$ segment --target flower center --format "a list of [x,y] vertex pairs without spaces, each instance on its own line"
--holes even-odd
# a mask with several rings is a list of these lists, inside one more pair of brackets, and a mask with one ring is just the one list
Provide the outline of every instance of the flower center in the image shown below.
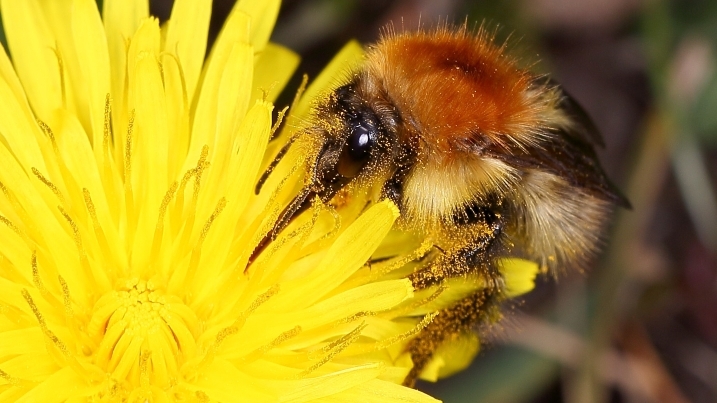
[[95,364],[110,374],[116,380],[127,381],[135,385],[148,381],[153,384],[167,386],[173,378],[176,379],[182,363],[193,355],[195,348],[195,340],[192,330],[196,329],[197,319],[193,312],[177,297],[167,295],[151,281],[134,279],[124,281],[121,288],[102,297],[97,303],[88,329],[95,339],[100,339],[99,346],[95,351],[94,358]]
[[109,322],[123,327],[123,331],[127,336],[145,338],[150,334],[162,331],[161,327],[166,325],[162,318],[167,316],[167,311],[165,307],[165,300],[150,286],[144,281],[140,281],[138,284],[126,291],[119,291],[117,296],[120,300],[121,306],[118,310],[113,313]]

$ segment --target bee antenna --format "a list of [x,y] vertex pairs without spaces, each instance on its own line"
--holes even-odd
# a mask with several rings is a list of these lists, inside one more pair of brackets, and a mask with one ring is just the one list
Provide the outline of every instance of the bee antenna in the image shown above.
[[273,171],[289,150],[292,145],[298,137],[297,135],[291,137],[283,147],[279,151],[275,157],[262,174],[260,178],[259,178],[255,187],[255,194],[259,194],[263,186]]

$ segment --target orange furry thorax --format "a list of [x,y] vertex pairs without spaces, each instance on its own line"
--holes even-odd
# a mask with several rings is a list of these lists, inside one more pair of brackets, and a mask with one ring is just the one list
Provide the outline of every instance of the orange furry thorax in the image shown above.
[[535,102],[540,95],[531,89],[531,76],[517,67],[515,61],[504,54],[504,48],[493,45],[491,37],[482,30],[475,36],[464,29],[456,31],[441,29],[436,31],[389,35],[368,51],[364,77],[372,82],[366,84],[383,91],[391,102],[401,111],[404,122],[412,126],[413,131],[428,149],[444,153],[462,150],[476,153],[486,141],[501,145],[524,142],[531,143],[535,128],[545,128],[545,102]]

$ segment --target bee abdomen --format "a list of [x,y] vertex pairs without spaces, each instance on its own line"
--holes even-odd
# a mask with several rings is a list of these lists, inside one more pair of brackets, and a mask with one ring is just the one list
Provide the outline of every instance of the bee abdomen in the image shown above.
[[571,185],[561,177],[546,172],[534,171],[526,175],[516,195],[517,200],[513,207],[516,220],[510,223],[509,235],[511,239],[515,239],[530,258],[552,269],[583,268],[595,254],[599,248],[608,218],[614,207],[614,202],[601,198],[585,189]]

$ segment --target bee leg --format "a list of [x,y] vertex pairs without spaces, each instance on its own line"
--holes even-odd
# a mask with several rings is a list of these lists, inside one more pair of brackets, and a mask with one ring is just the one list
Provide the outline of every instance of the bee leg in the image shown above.
[[501,316],[497,305],[502,299],[502,278],[493,261],[491,250],[499,236],[502,228],[500,220],[494,220],[481,226],[474,240],[465,247],[438,257],[429,267],[418,271],[409,276],[415,289],[422,289],[441,283],[446,279],[473,273],[480,273],[485,281],[485,287],[457,302],[453,305],[440,311],[436,317],[406,346],[406,351],[410,353],[413,363],[413,367],[404,381],[404,385],[412,387],[423,370],[433,357],[434,352],[444,343],[457,338],[462,334],[471,331],[480,324],[496,322]]
[[458,251],[456,259],[466,266],[471,273],[479,273],[485,282],[487,288],[495,289],[501,287],[503,283],[502,276],[494,262],[494,258],[491,247],[495,244],[496,239],[500,232],[500,228],[496,226],[491,238],[486,242],[471,245]]
[[401,210],[403,210],[403,202],[404,182],[411,168],[414,164],[415,154],[408,148],[403,147],[397,158],[396,162],[398,165],[390,178],[383,185],[381,192],[381,198],[390,200]]
[[473,273],[481,273],[490,289],[500,284],[500,275],[495,266],[491,257],[491,248],[496,242],[501,233],[502,226],[500,221],[495,221],[488,224],[483,224],[474,240],[462,248],[455,251],[445,253],[427,267],[412,273],[409,277],[415,289],[423,289],[440,283],[446,279]]
[[385,183],[381,191],[382,198],[386,198],[392,201],[396,206],[400,206],[402,194],[401,183],[396,178],[392,178]]
[[423,370],[433,357],[434,352],[444,343],[455,339],[468,332],[473,331],[478,324],[496,321],[499,319],[499,312],[495,308],[500,299],[498,293],[490,289],[483,289],[466,297],[450,307],[440,311],[436,317],[412,340],[408,344],[405,351],[409,352],[413,363],[413,367],[403,382],[404,386],[414,387],[417,379]]

